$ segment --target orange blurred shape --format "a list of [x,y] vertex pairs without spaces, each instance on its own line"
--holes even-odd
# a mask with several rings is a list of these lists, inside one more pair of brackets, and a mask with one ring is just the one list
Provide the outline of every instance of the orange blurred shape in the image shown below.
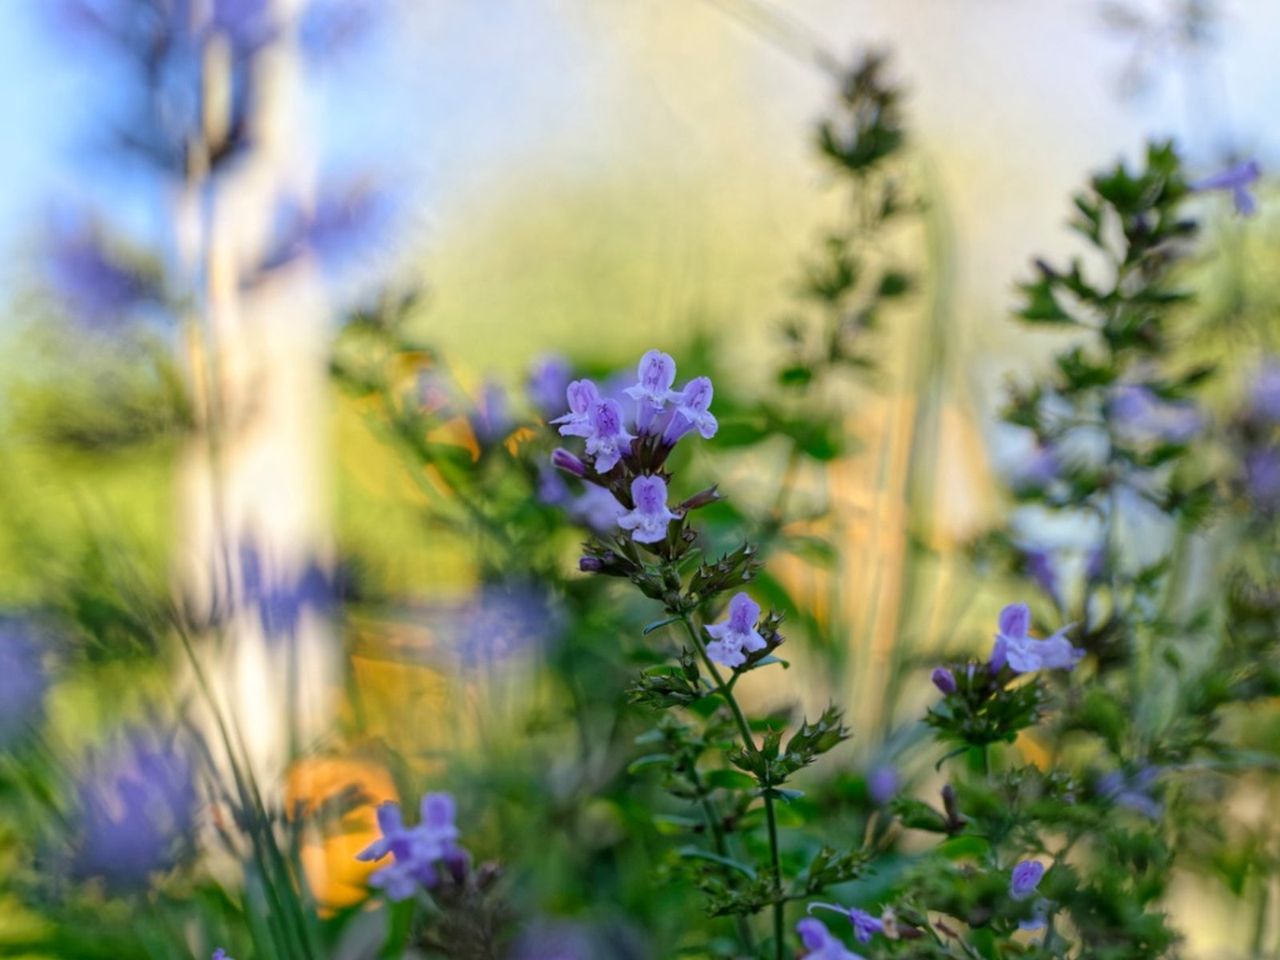
[[[399,801],[391,776],[383,767],[370,761],[352,758],[322,757],[298,761],[290,768],[286,781],[285,799],[287,811],[312,822],[306,827],[300,854],[308,885],[324,913],[358,903],[366,897],[367,878],[380,865],[357,860],[355,855],[379,836],[375,814],[376,805],[385,801]],[[332,822],[322,822],[316,816],[328,802],[338,805],[344,792],[358,796],[360,801]]]

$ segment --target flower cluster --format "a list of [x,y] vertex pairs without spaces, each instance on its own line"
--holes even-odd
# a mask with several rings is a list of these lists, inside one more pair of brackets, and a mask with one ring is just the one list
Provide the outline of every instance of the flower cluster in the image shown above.
[[392,901],[409,900],[420,888],[432,889],[442,881],[441,866],[447,871],[449,876],[460,882],[465,876],[470,862],[468,852],[458,844],[459,833],[455,825],[455,806],[452,796],[442,793],[424,795],[421,801],[421,822],[415,827],[405,827],[398,803],[386,802],[377,807],[377,820],[382,836],[357,855],[357,860],[378,862],[391,854],[393,862],[372,873],[369,884],[384,891]]

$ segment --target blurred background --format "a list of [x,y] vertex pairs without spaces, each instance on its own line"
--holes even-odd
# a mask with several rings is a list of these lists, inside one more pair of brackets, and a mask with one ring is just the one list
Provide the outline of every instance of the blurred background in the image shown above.
[[[894,766],[924,687],[904,678],[930,650],[986,647],[988,625],[1020,580],[973,566],[966,545],[1008,517],[1002,482],[1025,452],[997,420],[1009,374],[1030,374],[1063,341],[1011,323],[1014,282],[1028,277],[1030,257],[1072,251],[1070,196],[1092,171],[1138,155],[1149,138],[1173,138],[1193,172],[1210,173],[1236,158],[1277,156],[1280,6],[1266,0],[918,0],[912,4],[841,0],[404,0],[12,0],[0,7],[0,109],[8,136],[0,156],[0,337],[0,600],[40,642],[37,688],[10,696],[17,718],[44,714],[42,744],[6,773],[6,797],[36,777],[62,817],[119,756],[174,766],[164,730],[185,724],[208,735],[213,766],[246,765],[285,811],[358,789],[354,828],[306,837],[301,858],[326,910],[358,908],[367,871],[350,858],[368,840],[370,804],[441,778],[514,797],[534,788],[556,805],[586,795],[572,822],[602,850],[630,828],[628,810],[590,792],[590,763],[528,786],[538,762],[501,735],[504,724],[548,721],[564,690],[531,682],[522,656],[568,658],[564,630],[616,644],[611,624],[570,586],[547,587],[538,570],[572,567],[574,535],[545,539],[520,511],[534,490],[488,472],[489,452],[528,444],[543,413],[525,381],[550,356],[588,373],[629,367],[650,346],[694,363],[711,356],[729,409],[772,390],[782,324],[796,309],[804,266],[851,202],[817,148],[816,125],[836,100],[841,72],[868,46],[888,53],[886,72],[903,87],[907,150],[898,176],[918,209],[882,241],[917,277],[910,298],[888,308],[875,336],[876,373],[823,393],[841,441],[811,460],[749,446],[693,467],[732,491],[744,514],[796,514],[788,533],[813,542],[777,560],[777,601],[796,614],[797,660],[835,657],[825,685],[785,683],[750,692],[763,705],[844,699],[860,736],[845,761],[866,789],[921,774]],[[1206,309],[1250,332],[1203,348],[1255,365],[1275,324],[1268,268],[1277,228],[1265,205],[1247,234],[1225,206],[1211,208],[1211,228],[1235,256],[1206,282]],[[0,906],[0,935],[39,955],[97,955],[82,942],[43,943],[51,912],[13,888]],[[409,395],[441,422],[430,437],[466,456],[406,464],[402,420],[388,404]],[[1224,956],[1243,907],[1228,898],[1190,924],[1189,956]],[[533,910],[615,923],[582,874]],[[489,812],[482,846],[493,853],[544,826]],[[221,710],[243,731],[233,749],[214,735]],[[91,851],[74,842],[71,867],[102,878]],[[394,317],[396,348],[360,332],[383,330]],[[11,826],[6,857],[30,839]],[[118,851],[98,854],[126,882]],[[579,712],[608,711],[584,692]],[[615,614],[634,634],[641,612]]]

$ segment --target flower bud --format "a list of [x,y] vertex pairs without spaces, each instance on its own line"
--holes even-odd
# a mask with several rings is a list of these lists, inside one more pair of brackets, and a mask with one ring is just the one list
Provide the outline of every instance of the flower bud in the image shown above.
[[948,668],[939,666],[934,669],[931,675],[931,679],[936,688],[945,695],[949,695],[955,693],[957,689],[957,683],[954,675]]
[[556,448],[551,455],[551,461],[554,467],[579,478],[586,477],[587,468],[582,460],[563,448]]

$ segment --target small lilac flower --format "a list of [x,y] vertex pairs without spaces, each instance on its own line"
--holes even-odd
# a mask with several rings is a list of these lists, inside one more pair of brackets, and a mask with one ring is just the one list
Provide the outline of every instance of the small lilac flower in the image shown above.
[[483,446],[490,446],[506,437],[512,428],[513,422],[508,409],[507,395],[503,385],[493,380],[487,380],[482,387],[479,400],[469,418],[476,437]]
[[670,521],[680,519],[667,505],[667,489],[665,481],[656,476],[638,476],[631,483],[631,495],[636,507],[618,518],[618,525],[631,533],[633,540],[639,543],[656,543],[666,538]]
[[1026,604],[1017,603],[1006,606],[1000,614],[999,627],[991,657],[991,668],[996,671],[1007,664],[1016,674],[1045,669],[1072,669],[1084,655],[1084,651],[1074,647],[1064,635],[1073,625],[1068,625],[1045,640],[1037,640],[1029,636],[1030,612]]
[[813,909],[823,909],[843,914],[848,918],[853,927],[855,938],[861,943],[869,943],[875,935],[884,933],[884,925],[881,919],[857,907],[846,908],[838,905],[825,903],[814,903],[809,906],[808,912],[812,913]]
[[552,465],[558,469],[578,478],[585,478],[587,469],[586,464],[570,452],[562,448],[556,448],[553,452],[551,458]]
[[1033,549],[1024,550],[1023,556],[1026,572],[1035,583],[1039,586],[1057,603],[1061,604],[1061,596],[1059,592],[1059,582],[1058,571],[1054,563],[1051,552],[1045,549]]
[[1258,419],[1272,423],[1280,422],[1280,364],[1273,359],[1265,363],[1254,378],[1250,387],[1248,405],[1250,414]]
[[895,768],[887,764],[880,764],[870,771],[867,777],[867,787],[869,799],[878,806],[883,806],[889,803],[897,794],[900,784],[900,778]]
[[1058,454],[1051,445],[1037,444],[1027,456],[1016,463],[1010,473],[1010,485],[1018,491],[1040,490],[1049,486],[1061,472],[1062,464]]
[[956,692],[957,688],[957,683],[954,675],[951,670],[945,667],[939,666],[934,669],[931,675],[931,679],[934,685],[939,691],[945,695],[949,695]]
[[215,949],[212,955],[212,960],[234,960],[234,958],[230,957],[223,948],[220,947]]
[[119,742],[92,757],[87,772],[77,787],[78,815],[72,872],[79,877],[101,877],[109,888],[123,889],[144,887],[151,875],[171,869],[192,843],[198,799],[193,766],[185,751],[174,741],[140,730],[133,730]]
[[378,861],[391,854],[394,861],[372,874],[369,880],[370,885],[383,890],[392,901],[401,901],[412,897],[419,887],[432,888],[439,882],[438,865],[443,864],[455,874],[466,867],[468,853],[457,845],[458,831],[455,825],[455,805],[450,794],[426,794],[421,801],[421,821],[416,827],[405,828],[398,804],[389,802],[379,805],[376,814],[382,836],[357,855],[357,859],[363,861]]
[[637,373],[638,383],[625,390],[625,394],[637,402],[637,428],[643,433],[648,432],[655,416],[664,410],[667,402],[676,396],[671,389],[676,375],[676,364],[671,356],[656,349],[651,349],[644,354],[639,363]]
[[1150,794],[1159,775],[1158,768],[1147,766],[1130,777],[1121,771],[1113,771],[1105,775],[1098,781],[1097,788],[1099,795],[1118,806],[1134,811],[1152,820],[1159,820],[1163,813],[1163,806]]
[[1271,446],[1250,451],[1244,457],[1244,482],[1246,493],[1256,506],[1266,509],[1273,509],[1280,504],[1280,450]]
[[39,721],[49,681],[42,659],[37,636],[28,622],[18,619],[0,618],[0,749],[10,746],[21,737],[28,726]]
[[594,458],[594,466],[597,473],[604,474],[610,471],[630,448],[630,441],[635,438],[623,426],[621,408],[617,401],[610,399],[596,401],[592,406],[590,424],[591,432],[586,438],[586,452]]
[[589,437],[592,433],[592,411],[600,397],[599,391],[594,382],[588,379],[570,382],[566,389],[566,397],[570,412],[550,421],[554,425],[559,425],[559,433],[563,436]]
[[1044,864],[1034,860],[1026,860],[1018,863],[1012,871],[1009,889],[1009,896],[1016,901],[1023,901],[1031,897],[1035,892],[1045,872]]
[[713,385],[708,377],[702,376],[692,380],[675,396],[676,408],[664,433],[664,443],[669,446],[674,444],[689,431],[696,429],[704,439],[712,439],[718,430],[718,421],[709,409],[713,395]]
[[547,355],[538,359],[530,368],[527,379],[527,393],[535,409],[548,418],[558,407],[566,393],[571,378],[571,367],[564,358],[556,355]]
[[1135,442],[1187,443],[1199,433],[1204,423],[1203,415],[1193,403],[1186,401],[1165,401],[1146,386],[1127,384],[1115,388],[1111,393],[1107,407],[1112,423],[1127,440]]
[[730,668],[737,668],[746,662],[744,651],[754,653],[766,648],[766,643],[756,627],[762,609],[746,592],[738,592],[731,600],[728,607],[728,614],[725,620],[705,627],[707,633],[715,639],[707,645],[707,655],[714,661]]
[[1250,159],[1236,164],[1218,173],[1189,184],[1190,188],[1195,191],[1223,190],[1230,192],[1236,210],[1240,215],[1248,216],[1253,214],[1257,207],[1256,200],[1248,189],[1261,178],[1261,168],[1257,161]]
[[849,950],[835,937],[831,934],[823,923],[815,918],[808,917],[799,921],[796,926],[796,931],[807,951],[802,960],[863,960],[863,958]]
[[594,485],[588,485],[582,494],[568,505],[569,515],[578,522],[601,534],[610,533],[618,526],[622,516],[627,513],[626,509],[609,490]]

